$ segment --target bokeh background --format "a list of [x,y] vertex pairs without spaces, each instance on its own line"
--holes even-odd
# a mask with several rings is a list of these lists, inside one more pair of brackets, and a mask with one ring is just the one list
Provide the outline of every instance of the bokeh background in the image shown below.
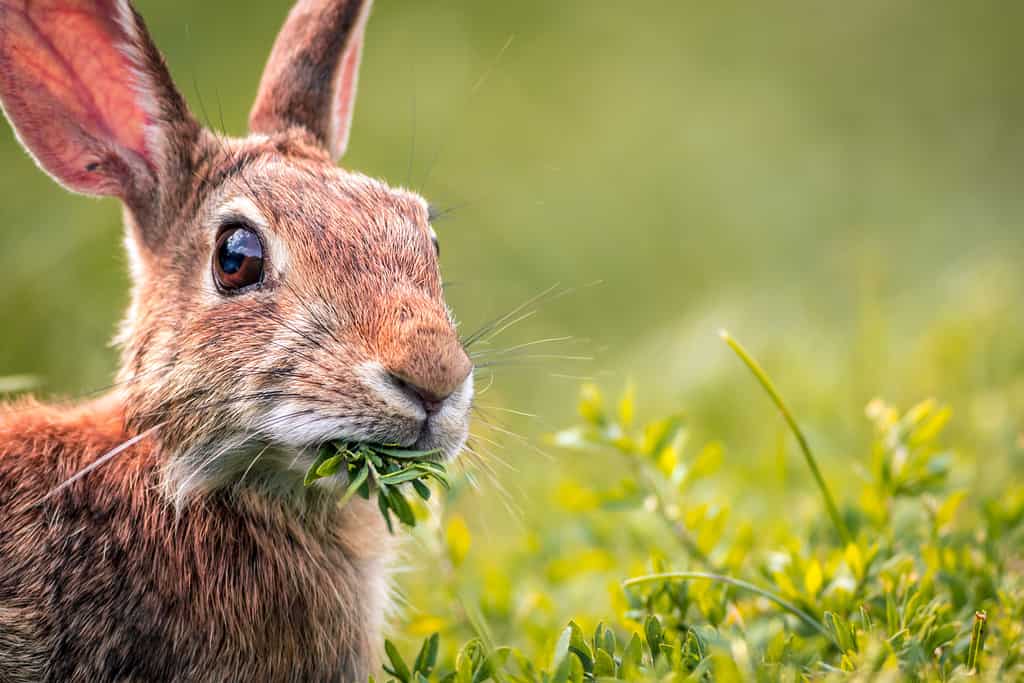
[[[579,384],[587,377],[614,394],[632,380],[645,415],[683,409],[697,444],[719,438],[736,482],[732,503],[747,517],[820,514],[795,450],[778,449],[783,430],[760,392],[716,334],[726,327],[761,357],[803,421],[840,498],[870,437],[863,406],[877,395],[903,406],[932,395],[954,410],[953,430],[972,445],[957,456],[978,474],[977,487],[1019,471],[1024,359],[1022,225],[1024,6],[1015,2],[681,2],[379,0],[370,23],[347,165],[421,192],[446,215],[437,222],[449,298],[467,333],[544,292],[531,315],[490,342],[495,351],[545,339],[480,372],[482,452],[490,452],[496,475],[479,472],[480,488],[455,500],[489,580],[527,609],[515,587],[532,579],[503,563],[502,552],[544,539],[546,556],[601,545],[559,512],[560,485],[615,479],[612,461],[557,451],[542,436],[573,421]],[[128,293],[118,205],[65,194],[31,164],[5,125],[0,138],[0,376],[31,375],[44,395],[78,396],[109,383],[117,357],[108,344]],[[264,61],[289,2],[137,0],[193,109],[213,128],[241,135]],[[430,566],[414,540],[402,582],[409,604],[406,618],[455,619],[431,592]],[[538,611],[553,624],[605,597],[569,588]],[[616,563],[595,554],[583,568],[543,565],[549,583]]]

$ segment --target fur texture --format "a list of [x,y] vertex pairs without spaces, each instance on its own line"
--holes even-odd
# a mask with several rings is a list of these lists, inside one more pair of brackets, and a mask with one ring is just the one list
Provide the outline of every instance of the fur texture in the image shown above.
[[[231,140],[203,130],[187,110],[140,18],[124,0],[0,0],[0,100],[25,146],[45,170],[70,189],[123,199],[134,294],[118,338],[123,357],[115,390],[89,404],[47,406],[28,400],[0,409],[0,681],[358,681],[370,672],[384,612],[392,542],[375,507],[358,500],[339,511],[329,486],[304,489],[301,478],[318,445],[328,440],[370,441],[438,450],[453,458],[466,439],[473,373],[445,303],[425,200],[332,164],[347,138],[367,3],[350,0],[300,0],[274,48],[252,117],[253,136]],[[212,268],[218,233],[231,225],[245,225],[259,236],[265,262],[260,286],[237,294],[222,291]]]

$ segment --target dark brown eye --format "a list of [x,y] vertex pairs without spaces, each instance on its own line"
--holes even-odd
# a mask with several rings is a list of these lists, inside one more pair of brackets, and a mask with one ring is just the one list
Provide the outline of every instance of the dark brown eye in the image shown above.
[[217,240],[213,262],[214,275],[218,284],[224,291],[235,292],[259,284],[263,277],[263,248],[259,236],[252,230],[242,225],[232,225],[223,229]]

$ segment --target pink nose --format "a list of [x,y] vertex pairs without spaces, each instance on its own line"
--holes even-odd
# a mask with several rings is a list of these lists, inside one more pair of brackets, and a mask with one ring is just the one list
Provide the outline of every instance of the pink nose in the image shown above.
[[445,400],[450,396],[451,392],[447,395],[441,396],[432,393],[410,382],[400,375],[392,374],[392,377],[396,383],[401,388],[412,398],[422,404],[425,411],[430,415],[437,413],[443,406]]
[[472,370],[472,364],[452,329],[421,327],[410,331],[405,335],[397,353],[388,354],[392,357],[383,359],[386,368],[399,386],[423,406],[428,414],[436,413],[442,408],[444,401],[462,385]]

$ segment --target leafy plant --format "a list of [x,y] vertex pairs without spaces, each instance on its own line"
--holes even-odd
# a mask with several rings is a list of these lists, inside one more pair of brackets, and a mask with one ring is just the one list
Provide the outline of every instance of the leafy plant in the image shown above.
[[416,526],[416,516],[401,487],[404,484],[410,484],[417,495],[426,501],[431,498],[431,490],[425,483],[432,479],[448,489],[449,483],[444,466],[431,460],[437,451],[422,451],[364,444],[333,443],[322,446],[314,462],[307,471],[304,482],[307,487],[321,479],[345,474],[348,485],[338,504],[343,506],[356,494],[367,500],[373,493],[390,532],[395,532],[391,516],[392,511],[400,522],[410,527]]
[[[428,532],[447,569],[431,590],[449,597],[450,614],[420,617],[407,627],[406,643],[420,625],[432,627],[415,662],[431,651],[429,670],[402,662],[400,647],[388,642],[386,674],[399,681],[562,683],[590,681],[1018,680],[1024,673],[1024,486],[1006,478],[990,496],[970,490],[971,471],[957,465],[956,452],[945,443],[952,410],[931,399],[901,411],[877,398],[866,407],[868,450],[845,466],[845,479],[821,468],[811,442],[767,372],[740,344],[725,338],[768,393],[795,439],[818,496],[799,500],[811,509],[805,523],[794,524],[789,509],[779,508],[776,515],[731,521],[727,501],[716,500],[715,491],[779,500],[773,482],[755,478],[735,487],[723,443],[692,444],[694,434],[682,412],[649,421],[637,420],[635,388],[631,385],[613,402],[594,384],[583,385],[578,408],[582,423],[552,435],[551,442],[587,458],[608,457],[603,478],[554,484],[556,500],[569,515],[529,536],[521,549],[492,558],[473,551],[463,517],[442,514]],[[561,631],[542,615],[558,613],[557,601],[579,587],[595,603],[595,581],[609,581],[610,607],[583,611]]]

